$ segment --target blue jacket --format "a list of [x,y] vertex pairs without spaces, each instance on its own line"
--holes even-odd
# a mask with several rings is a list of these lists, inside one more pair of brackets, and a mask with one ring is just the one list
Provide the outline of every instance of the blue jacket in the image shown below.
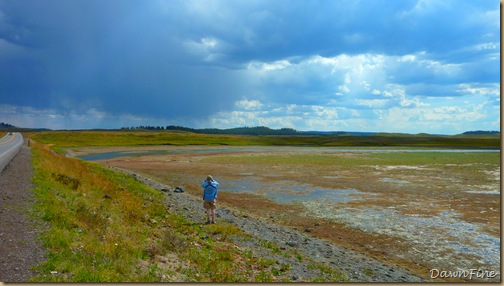
[[203,195],[203,200],[208,201],[213,201],[217,198],[217,194],[218,192],[217,188],[219,185],[220,184],[216,181],[213,181],[209,182],[205,180],[202,184],[201,186],[204,188]]

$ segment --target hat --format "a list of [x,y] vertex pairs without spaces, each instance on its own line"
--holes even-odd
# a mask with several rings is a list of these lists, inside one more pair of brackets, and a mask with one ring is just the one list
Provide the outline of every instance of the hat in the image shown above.
[[213,180],[212,176],[210,174],[209,176],[208,174],[207,179]]

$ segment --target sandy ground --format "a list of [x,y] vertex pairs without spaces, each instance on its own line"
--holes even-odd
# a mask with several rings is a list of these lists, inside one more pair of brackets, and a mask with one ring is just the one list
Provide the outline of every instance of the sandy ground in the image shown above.
[[[183,150],[169,154],[111,159],[100,162],[147,175],[171,185],[183,185],[189,193],[199,196],[201,191],[199,185],[206,175],[211,172],[221,183],[220,202],[234,206],[280,224],[301,230],[311,228],[311,235],[327,239],[338,245],[357,251],[384,262],[403,267],[423,277],[427,277],[431,269],[452,271],[465,269],[500,270],[500,169],[479,171],[477,175],[461,173],[455,168],[443,164],[423,166],[378,166],[370,165],[363,168],[347,170],[333,166],[321,168],[301,166],[271,165],[265,171],[263,165],[249,165],[207,162],[205,157],[232,156],[233,152],[200,153],[196,151],[207,148],[220,149],[216,147],[195,147],[151,146],[136,148],[85,148],[70,151],[72,156],[101,152],[151,150]],[[331,199],[288,201],[291,196],[308,193],[317,189],[322,194],[332,189]],[[235,156],[255,156],[259,154],[249,147],[237,147]],[[270,147],[267,152],[286,154],[298,154],[295,149]],[[333,156],[359,156],[359,154],[350,152],[326,155]],[[499,274],[495,279],[486,281],[500,281]],[[334,190],[339,191],[338,196],[334,197]]]

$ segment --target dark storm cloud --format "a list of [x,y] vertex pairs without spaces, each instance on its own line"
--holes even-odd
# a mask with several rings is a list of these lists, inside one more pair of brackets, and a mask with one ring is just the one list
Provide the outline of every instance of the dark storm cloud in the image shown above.
[[[384,91],[387,84],[403,84],[414,94],[441,96],[453,85],[470,82],[489,83],[498,82],[499,27],[498,4],[493,1],[436,1],[422,0],[364,1],[346,0],[324,1],[193,1],[73,0],[0,0],[0,104],[29,107],[85,114],[91,109],[115,116],[126,115],[157,118],[173,118],[184,117],[204,120],[219,112],[231,111],[237,101],[245,98],[273,104],[321,105],[336,101],[353,106],[355,97],[368,100],[373,89]],[[347,55],[356,63],[368,64],[367,55],[385,55],[386,63],[370,62],[383,68],[375,73],[368,72],[365,77],[352,71],[352,67],[341,68],[310,62],[313,57],[333,58]],[[277,61],[287,61],[290,66],[259,77],[260,69],[250,70],[251,63],[274,65]],[[397,62],[393,56],[416,55],[416,60],[410,63]],[[373,85],[369,91],[357,86],[365,81]],[[346,96],[344,100],[334,94],[343,92]],[[345,77],[350,74],[351,82],[347,83]],[[428,92],[434,86],[437,90]]]
[[13,48],[25,53],[25,57],[2,58],[2,70],[6,76],[1,78],[0,87],[2,103],[35,105],[39,108],[84,109],[94,106],[115,114],[125,113],[154,116],[177,115],[188,113],[198,116],[206,116],[205,112],[199,111],[211,102],[213,111],[225,108],[230,96],[237,91],[232,87],[239,82],[238,78],[221,68],[199,65],[185,53],[181,44],[172,34],[180,34],[168,14],[159,13],[153,2],[121,1],[32,1],[28,2],[2,2],[1,8],[3,13],[1,35]]

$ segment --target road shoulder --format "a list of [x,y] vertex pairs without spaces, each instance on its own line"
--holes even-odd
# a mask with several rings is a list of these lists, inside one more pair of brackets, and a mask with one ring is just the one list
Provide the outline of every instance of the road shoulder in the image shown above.
[[32,184],[33,168],[31,161],[31,149],[24,145],[19,152],[0,174],[0,265],[2,269],[0,272],[0,281],[7,282],[26,282],[37,273],[30,268],[45,260],[43,247],[37,237],[40,232],[40,225],[33,221],[26,212],[34,205],[35,198]]

